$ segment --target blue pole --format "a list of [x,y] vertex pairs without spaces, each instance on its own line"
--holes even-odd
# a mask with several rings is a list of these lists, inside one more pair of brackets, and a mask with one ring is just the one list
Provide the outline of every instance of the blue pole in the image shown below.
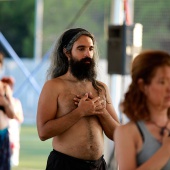
[[7,51],[14,60],[18,65],[25,75],[29,80],[30,82],[33,86],[35,90],[38,94],[39,96],[40,92],[40,86],[39,86],[34,78],[35,77],[32,77],[29,71],[25,66],[22,61],[16,53],[8,42],[5,38],[1,32],[0,33],[0,41],[2,41],[2,44]]

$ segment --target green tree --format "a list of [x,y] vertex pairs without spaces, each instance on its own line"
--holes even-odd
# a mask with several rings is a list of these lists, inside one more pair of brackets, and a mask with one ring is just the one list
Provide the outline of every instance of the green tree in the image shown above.
[[[84,28],[88,30],[94,34],[97,40],[97,43],[99,51],[100,58],[106,58],[106,46],[107,48],[106,40],[107,42],[106,32],[109,20],[110,14],[110,4],[111,0],[93,0],[89,1],[85,0],[53,0],[47,1],[48,0],[44,1],[44,5],[43,36],[43,53],[50,49],[50,48],[56,40],[61,33],[69,27],[80,27]],[[87,3],[88,2],[84,8],[83,7],[85,3]],[[75,19],[74,22],[73,21],[72,23],[73,19]],[[79,14],[78,16],[76,15]]]
[[169,38],[170,30],[170,18],[169,14],[170,6],[170,1],[168,0],[162,0],[164,1],[158,0],[135,0],[135,4],[134,13],[135,13],[134,17],[135,23],[137,22],[142,24],[143,26],[143,49],[161,49],[170,52],[169,46],[170,44],[170,36]]
[[17,0],[15,1],[0,1],[0,30],[5,37],[19,56],[20,57],[26,57],[31,58],[33,57],[34,41],[34,21],[35,5],[34,0],[22,1],[24,0]]

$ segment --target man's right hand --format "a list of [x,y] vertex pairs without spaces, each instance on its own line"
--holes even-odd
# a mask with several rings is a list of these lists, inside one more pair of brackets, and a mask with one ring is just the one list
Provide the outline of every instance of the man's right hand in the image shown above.
[[72,100],[74,100],[76,105],[80,108],[81,108],[81,112],[85,113],[84,114],[84,116],[89,116],[99,114],[103,114],[102,108],[103,110],[104,106],[102,101],[99,96],[91,98],[92,96],[91,97],[90,93],[86,93],[85,95],[80,97],[79,95],[75,96],[77,97]]

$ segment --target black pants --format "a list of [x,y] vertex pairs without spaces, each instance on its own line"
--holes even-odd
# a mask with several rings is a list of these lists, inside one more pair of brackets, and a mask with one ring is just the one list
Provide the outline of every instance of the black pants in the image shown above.
[[103,155],[99,160],[93,161],[88,161],[72,157],[59,152],[55,150],[53,150],[50,154],[48,158],[46,169],[47,170],[106,170],[106,163],[103,157]]
[[0,130],[0,170],[10,170],[10,151],[9,138],[9,134],[7,129],[3,129],[5,130]]

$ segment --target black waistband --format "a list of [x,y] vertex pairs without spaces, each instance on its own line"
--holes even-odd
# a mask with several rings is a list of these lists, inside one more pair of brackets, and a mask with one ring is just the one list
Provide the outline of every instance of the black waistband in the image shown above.
[[98,160],[87,160],[76,158],[72,156],[70,156],[60,152],[53,149],[52,153],[56,155],[62,156],[62,157],[70,159],[77,161],[86,163],[92,165],[97,165],[104,159],[103,156],[104,158],[103,154]]

